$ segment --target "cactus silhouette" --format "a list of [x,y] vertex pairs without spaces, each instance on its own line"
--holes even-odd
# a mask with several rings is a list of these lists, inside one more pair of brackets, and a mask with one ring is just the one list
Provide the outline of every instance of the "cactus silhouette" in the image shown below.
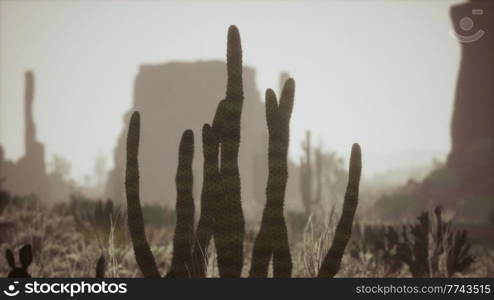
[[176,177],[177,196],[176,203],[176,215],[177,215],[173,247],[173,255],[171,269],[166,277],[191,277],[192,273],[192,246],[194,234],[194,204],[192,192],[193,188],[193,179],[192,164],[194,152],[194,136],[192,130],[185,130],[180,141],[179,152],[179,159]]
[[[202,132],[204,163],[204,174],[201,196],[201,213],[197,229],[194,233],[194,205],[192,193],[193,180],[192,165],[194,150],[194,137],[192,131],[187,130],[183,133],[179,149],[179,161],[176,178],[177,192],[177,222],[175,230],[172,262],[170,270],[166,277],[205,277],[208,244],[214,238],[217,254],[217,261],[220,277],[237,278],[241,276],[243,264],[243,243],[245,232],[245,225],[241,202],[241,189],[238,161],[241,117],[243,102],[242,71],[242,54],[239,31],[235,26],[230,26],[228,33],[227,58],[227,71],[228,75],[226,97],[220,101],[211,125],[205,123]],[[254,245],[252,264],[250,272],[250,277],[266,277],[269,264],[272,257],[274,277],[291,277],[292,265],[286,225],[283,213],[285,190],[288,176],[287,161],[289,138],[289,123],[293,107],[295,83],[293,79],[288,79],[285,84],[278,105],[275,93],[269,89],[266,93],[266,117],[269,135],[269,146],[268,153],[269,173],[266,191],[266,204],[263,215],[262,224]],[[144,277],[161,277],[145,235],[143,219],[139,196],[139,175],[138,156],[140,132],[140,116],[138,112],[134,112],[130,120],[127,139],[127,151],[126,188],[128,211],[128,224],[137,263]],[[353,220],[358,200],[358,192],[361,168],[361,156],[359,144],[354,144],[352,148],[349,179],[344,201],[343,212],[335,234],[333,244],[324,261],[319,273],[321,277],[334,276],[339,268],[342,256],[351,234]]]
[[238,157],[240,141],[240,125],[243,102],[242,61],[242,54],[240,36],[237,27],[232,25],[228,30],[227,53],[227,72],[228,78],[227,83],[226,98],[220,102],[213,124],[213,128],[220,141],[221,149],[220,155],[221,159],[220,168],[222,196],[218,200],[218,207],[223,213],[217,215],[214,227],[214,235],[218,258],[218,268],[221,277],[240,277],[243,264],[243,241],[245,233],[243,213],[241,203],[241,186],[238,163]]
[[400,240],[399,231],[390,225],[371,225],[367,224],[363,225],[356,224],[354,227],[357,237],[351,244],[350,254],[359,264],[363,264],[367,262],[369,257],[372,257],[372,261],[377,265],[382,266],[385,278],[395,273],[401,269],[402,263],[399,258],[397,252]]
[[398,255],[403,262],[408,265],[413,277],[425,277],[429,274],[430,266],[429,254],[428,254],[430,246],[429,239],[429,233],[431,230],[431,220],[430,220],[427,212],[422,212],[417,218],[418,223],[403,227],[402,235],[403,241],[399,244]]
[[13,253],[10,249],[6,249],[5,256],[7,261],[12,270],[9,272],[8,277],[11,278],[31,278],[31,275],[29,274],[27,269],[32,262],[33,258],[31,245],[24,245],[19,251],[20,267],[17,267]]
[[358,204],[359,184],[360,180],[362,163],[361,158],[361,150],[359,144],[353,144],[351,152],[349,173],[349,177],[346,191],[344,199],[342,214],[335,231],[332,245],[325,257],[319,271],[318,277],[334,277],[340,268],[342,257],[351,235],[353,220]]
[[[192,130],[187,130],[183,133],[179,148],[179,160],[176,178],[177,194],[176,209],[177,219],[174,237],[172,262],[170,270],[165,277],[190,277],[193,271],[192,266],[192,249],[194,218],[194,206],[192,194],[192,187],[193,183],[192,172],[192,162],[194,150],[194,138]],[[140,116],[138,112],[134,112],[130,120],[127,141],[127,158],[126,185],[128,212],[128,219],[129,229],[134,249],[135,257],[141,271],[145,277],[161,277],[154,257],[151,251],[145,235],[143,218],[139,195],[139,180],[138,153],[140,133]]]
[[282,92],[279,104],[277,102],[275,93],[270,88],[266,92],[266,117],[269,135],[268,152],[268,157],[269,173],[266,191],[266,205],[263,213],[262,222],[259,233],[255,241],[252,259],[252,264],[250,272],[250,277],[267,277],[269,262],[272,256],[273,260],[273,277],[290,277],[292,270],[292,263],[288,240],[287,229],[283,213],[285,192],[288,177],[287,164],[287,158],[289,142],[289,123],[293,107],[295,83],[293,79],[288,79],[285,84]]
[[460,272],[465,272],[475,261],[475,257],[470,253],[471,248],[471,244],[468,239],[468,234],[466,230],[461,230],[449,236],[447,241],[451,248],[447,252],[448,257],[447,264],[447,273],[448,277],[452,277],[455,273]]
[[[240,277],[243,264],[244,221],[241,203],[240,177],[238,163],[238,156],[240,141],[240,125],[243,102],[242,61],[242,54],[240,36],[237,28],[232,25],[228,30],[227,53],[227,87],[225,99],[220,101],[213,119],[212,126],[205,124],[203,128],[204,179],[201,197],[201,216],[199,220],[193,252],[195,271],[196,276],[203,277],[206,263],[206,253],[210,240],[214,236],[217,253],[218,268],[221,277]],[[221,153],[220,164],[218,160],[218,154]]]
[[208,124],[204,124],[202,131],[204,163],[203,174],[203,183],[201,195],[201,206],[200,217],[197,228],[196,239],[193,249],[194,267],[194,276],[199,277],[205,277],[205,268],[207,264],[207,250],[213,234],[215,219],[218,214],[216,211],[215,201],[221,196],[221,189],[220,176],[218,166],[219,142],[213,131],[213,128]]
[[106,264],[106,263],[103,253],[99,258],[97,262],[96,267],[95,278],[105,278]]
[[127,155],[126,178],[125,182],[128,211],[128,224],[131,238],[137,263],[144,277],[161,277],[154,258],[146,238],[143,218],[139,195],[139,175],[138,156],[140,133],[140,116],[138,112],[134,112],[130,120],[127,138]]
[[[434,210],[434,217],[427,212],[422,212],[417,218],[418,223],[403,226],[402,238],[398,248],[397,255],[401,262],[407,265],[413,277],[419,278],[424,277],[450,277],[459,272],[463,272],[467,270],[476,259],[470,252],[471,247],[466,230],[452,230],[452,220],[448,221],[444,221],[442,217],[442,206],[437,206]],[[441,256],[446,257],[445,273],[442,273],[439,262]]]
[[[17,267],[13,253],[10,249],[6,249],[5,256],[8,263],[12,270],[9,272],[8,277],[11,278],[31,278],[31,276],[28,272],[28,268],[32,262],[33,258],[32,249],[31,245],[27,244],[22,247],[19,251],[19,259],[21,264],[20,267]],[[103,253],[98,260],[96,265],[96,269],[95,278],[104,278],[105,274],[106,264]]]

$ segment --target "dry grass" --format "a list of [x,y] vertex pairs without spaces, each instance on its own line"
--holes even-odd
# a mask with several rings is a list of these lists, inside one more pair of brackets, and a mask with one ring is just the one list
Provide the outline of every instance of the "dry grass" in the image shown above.
[[[101,241],[102,237],[96,232],[91,236],[77,230],[73,217],[58,210],[37,206],[24,208],[7,207],[0,219],[0,251],[4,254],[7,248],[18,250],[23,244],[31,244],[33,248],[34,260],[29,270],[33,277],[94,277],[97,260],[101,254],[105,254],[107,264],[106,277],[141,277],[140,272],[136,264],[131,242],[127,236],[116,238],[117,232],[122,227],[126,233],[126,224],[113,224],[112,229],[107,241]],[[292,256],[294,264],[293,277],[312,277],[316,275],[323,258],[330,246],[334,233],[334,229],[337,218],[333,217],[323,226],[319,226],[310,218],[302,234],[290,233]],[[411,277],[406,267],[394,274],[388,274],[367,254],[363,255],[364,259],[355,260],[346,251],[338,277]],[[173,227],[154,228],[148,227],[147,236],[161,273],[165,275],[171,261]],[[469,273],[457,275],[463,277],[494,277],[494,250],[482,249]],[[245,248],[245,264],[243,275],[247,276],[250,266],[252,246],[256,231],[255,227],[248,226]],[[219,277],[213,242],[208,251],[207,277]],[[9,270],[3,254],[0,259],[0,274],[5,277]]]

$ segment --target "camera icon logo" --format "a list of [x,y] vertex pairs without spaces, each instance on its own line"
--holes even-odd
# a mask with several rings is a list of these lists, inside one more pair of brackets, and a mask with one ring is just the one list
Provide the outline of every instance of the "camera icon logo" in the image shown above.
[[[465,34],[461,34],[453,30],[450,31],[451,35],[457,39],[462,43],[471,43],[477,41],[483,37],[485,33],[485,31],[481,29],[472,34],[469,35],[465,33],[467,33],[472,30],[474,26],[474,22],[472,18],[468,17],[464,17],[460,19],[459,24],[458,23],[459,27]],[[472,15],[483,15],[483,10],[481,9],[473,9],[472,11]]]
[[14,284],[10,284],[7,288],[7,289],[3,291],[4,294],[10,297],[16,296],[21,292],[18,290],[16,290],[16,286],[14,286],[20,282],[18,281],[14,281]]

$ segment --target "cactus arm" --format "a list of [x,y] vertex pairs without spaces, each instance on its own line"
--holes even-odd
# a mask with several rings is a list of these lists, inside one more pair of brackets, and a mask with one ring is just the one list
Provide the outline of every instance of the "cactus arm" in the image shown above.
[[138,155],[140,132],[140,116],[138,112],[134,112],[130,121],[127,139],[127,157],[126,178],[125,182],[128,211],[128,224],[131,238],[137,263],[144,277],[161,277],[153,255],[151,251],[145,234],[143,216],[139,196],[139,178]]
[[280,130],[279,137],[281,145],[281,150],[276,145],[275,134],[272,140],[273,148],[270,160],[275,162],[273,166],[269,166],[271,174],[275,177],[280,176],[280,182],[274,182],[271,188],[277,196],[275,197],[278,211],[278,230],[277,235],[278,239],[274,249],[273,258],[273,277],[290,277],[292,272],[292,261],[289,246],[287,228],[283,212],[285,196],[285,191],[288,178],[288,169],[287,160],[289,144],[290,120],[293,109],[295,88],[295,81],[290,77],[285,83],[282,92],[279,105],[279,124],[277,129]]
[[240,35],[238,29],[235,25],[231,25],[228,30],[227,45],[227,73],[228,75],[227,82],[226,99],[236,102],[240,104],[239,108],[238,115],[240,115],[242,106],[243,98],[242,70],[242,53]]
[[214,201],[218,198],[220,190],[219,178],[218,161],[219,145],[212,128],[209,124],[205,124],[202,131],[204,163],[203,174],[203,185],[201,195],[201,212],[196,234],[196,240],[194,244],[193,254],[194,264],[194,275],[197,277],[205,277],[205,271],[207,263],[207,252],[210,241],[213,235],[213,229],[216,212],[215,212]]
[[344,251],[351,235],[353,220],[357,208],[358,200],[359,186],[361,171],[361,150],[359,144],[354,144],[352,147],[350,162],[349,178],[344,200],[342,214],[336,229],[332,245],[325,258],[319,271],[318,277],[334,277],[339,270]]
[[19,250],[19,255],[21,266],[23,269],[27,270],[27,269],[32,262],[33,260],[32,250],[32,246],[29,244],[25,245]]
[[269,134],[268,151],[268,160],[269,168],[268,181],[266,191],[266,204],[263,213],[260,230],[255,240],[253,250],[251,267],[249,277],[254,278],[266,278],[268,275],[268,269],[271,258],[273,256],[275,240],[271,239],[276,235],[277,227],[276,207],[275,203],[276,201],[274,192],[272,188],[274,178],[272,172],[273,160],[272,162],[273,141],[272,139],[275,128],[277,124],[276,120],[278,119],[278,106],[276,96],[273,90],[267,88],[265,96],[265,111],[268,130]]
[[176,177],[175,179],[177,191],[176,206],[176,223],[173,246],[173,255],[171,269],[166,277],[191,277],[192,273],[192,244],[194,233],[194,212],[193,189],[193,175],[192,166],[194,151],[194,136],[192,130],[185,130],[180,141],[179,152],[179,158]]
[[226,98],[219,104],[219,119],[214,118],[220,121],[218,130],[221,147],[221,162],[220,169],[223,197],[219,198],[218,208],[220,212],[215,223],[214,235],[218,258],[218,266],[221,277],[240,277],[243,264],[243,243],[245,232],[245,225],[241,203],[241,187],[238,163],[238,159],[240,140],[241,115],[243,103],[242,62],[242,54],[239,31],[235,26],[230,26],[228,33],[227,52],[227,70],[228,76]]
[[[285,144],[288,144],[289,140],[289,124],[294,104],[295,82],[293,78],[290,78],[285,82],[280,99],[279,109],[279,113],[282,123],[284,127],[283,134],[285,135],[283,139]],[[288,151],[288,147],[286,147],[286,151]]]
[[14,269],[16,266],[15,259],[13,253],[10,249],[6,249],[5,254],[6,259],[10,267],[10,268]]

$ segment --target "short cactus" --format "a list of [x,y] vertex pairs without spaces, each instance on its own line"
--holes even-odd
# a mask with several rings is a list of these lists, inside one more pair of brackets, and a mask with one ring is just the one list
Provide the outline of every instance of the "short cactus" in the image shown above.
[[[6,250],[5,255],[7,261],[12,270],[9,272],[8,277],[11,278],[32,278],[27,269],[33,261],[32,246],[29,244],[25,244],[19,251],[19,258],[21,265],[17,268],[13,252],[9,249]],[[105,274],[106,264],[105,259],[103,253],[98,260],[96,266],[95,278],[104,278]]]
[[105,278],[106,267],[106,263],[104,255],[102,254],[99,258],[97,262],[96,267],[95,278]]
[[[463,230],[452,230],[452,220],[448,221],[444,221],[442,217],[442,207],[438,206],[434,210],[434,217],[427,212],[423,212],[417,217],[418,223],[403,226],[402,239],[399,244],[397,256],[404,264],[408,265],[410,271],[413,277],[419,278],[424,277],[451,277],[457,273],[465,272],[474,263],[475,257],[470,253],[471,245],[469,241],[467,232]],[[442,256],[446,258],[445,269],[441,268],[439,261]]]
[[29,244],[23,246],[19,251],[19,255],[20,267],[17,267],[13,253],[10,249],[6,249],[5,256],[7,261],[12,270],[9,272],[8,277],[11,278],[31,278],[31,276],[28,272],[28,269],[33,259],[32,248]]

